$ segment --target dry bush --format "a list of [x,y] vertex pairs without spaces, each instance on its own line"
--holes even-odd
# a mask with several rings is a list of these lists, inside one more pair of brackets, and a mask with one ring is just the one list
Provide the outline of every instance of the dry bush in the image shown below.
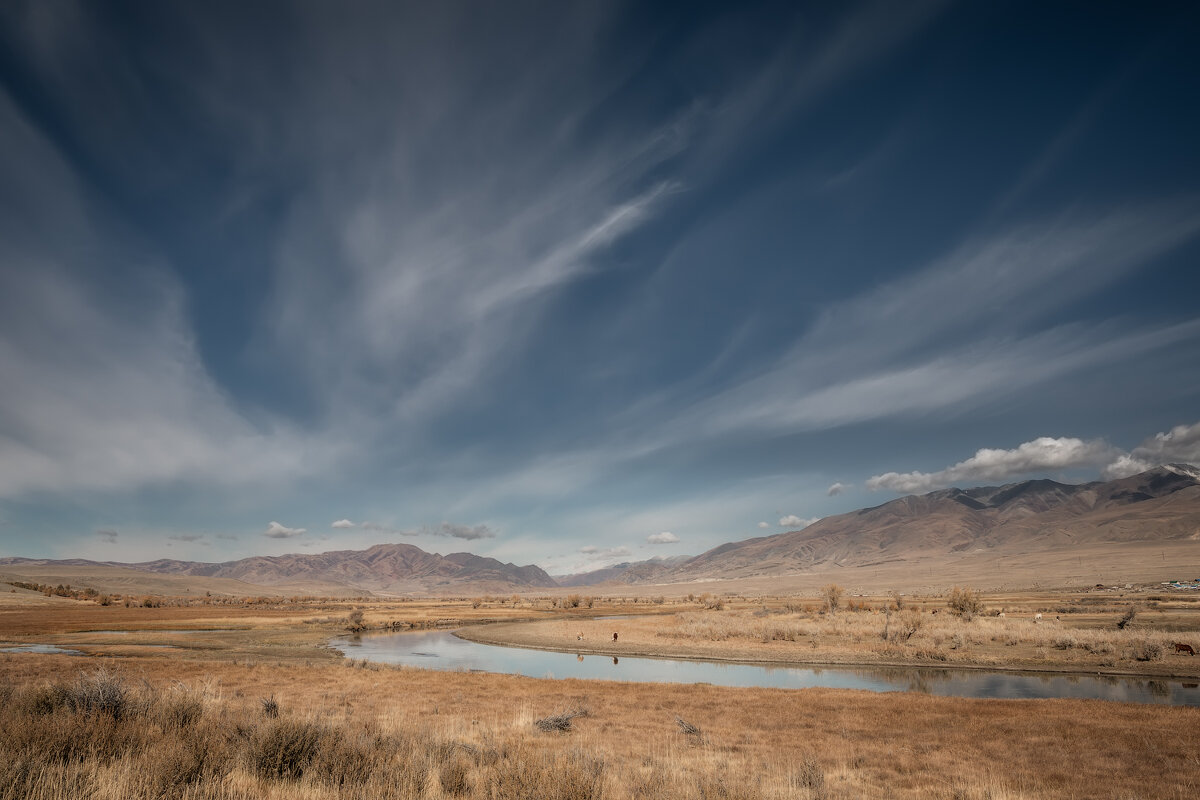
[[700,728],[676,715],[674,719],[680,732],[689,738],[690,742],[694,745],[702,745],[705,740],[704,734]]
[[981,595],[976,590],[966,587],[954,586],[951,591],[947,601],[947,606],[952,614],[969,621],[982,612],[984,608]]
[[1165,648],[1161,642],[1146,640],[1142,640],[1134,643],[1133,654],[1133,658],[1140,662],[1160,661],[1164,658]]
[[826,607],[831,613],[837,611],[845,594],[845,590],[841,586],[831,583],[821,588],[821,595],[824,601]]
[[555,731],[564,732],[570,731],[572,727],[572,720],[575,718],[588,716],[588,711],[583,709],[577,709],[535,720],[534,726],[540,730],[546,732],[551,732]]
[[499,800],[596,800],[605,797],[605,766],[602,760],[577,751],[564,755],[518,750],[497,763],[490,775],[489,797]]
[[258,730],[250,741],[247,753],[248,762],[253,772],[265,778],[282,779],[300,778],[312,764],[320,748],[331,744],[327,730],[321,726],[307,722],[279,719]]
[[269,718],[278,718],[280,710],[278,702],[273,695],[260,699],[260,704],[264,715]]
[[1128,625],[1133,621],[1137,613],[1137,608],[1133,606],[1130,606],[1116,624],[1119,630],[1125,630]]

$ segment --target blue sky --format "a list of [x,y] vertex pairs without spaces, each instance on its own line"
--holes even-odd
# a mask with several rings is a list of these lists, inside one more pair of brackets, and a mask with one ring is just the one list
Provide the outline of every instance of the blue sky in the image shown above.
[[438,553],[466,550],[563,572],[624,560],[688,553],[939,486],[1000,483],[1043,475],[1077,482],[1200,457],[1200,62],[1200,10],[1191,4],[873,2],[864,4],[430,3],[99,3],[4,3],[0,25],[0,554],[40,557],[225,559],[406,541]]

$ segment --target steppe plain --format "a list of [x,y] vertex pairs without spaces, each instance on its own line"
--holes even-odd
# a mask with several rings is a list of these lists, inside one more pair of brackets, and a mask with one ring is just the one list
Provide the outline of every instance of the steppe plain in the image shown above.
[[[592,595],[571,592],[429,600],[206,595],[201,584],[174,587],[179,595],[115,595],[106,599],[69,599],[8,585],[0,593],[0,641],[13,645],[46,644],[86,654],[0,653],[0,798],[367,798],[908,798],[1184,798],[1200,789],[1200,708],[1074,700],[989,700],[827,689],[787,690],[547,679],[390,667],[345,659],[326,644],[349,629],[461,628],[467,638],[562,650],[804,664],[907,664],[938,667],[1037,670],[1200,680],[1200,660],[1172,650],[1173,641],[1200,643],[1200,592],[1165,591],[1154,585],[984,593],[982,610],[970,620],[948,613],[946,592],[844,592],[832,611],[820,586],[793,594],[753,594],[744,586],[634,587]],[[1116,625],[1132,608],[1137,612],[1123,631]],[[618,622],[592,618],[612,614],[629,617]]]

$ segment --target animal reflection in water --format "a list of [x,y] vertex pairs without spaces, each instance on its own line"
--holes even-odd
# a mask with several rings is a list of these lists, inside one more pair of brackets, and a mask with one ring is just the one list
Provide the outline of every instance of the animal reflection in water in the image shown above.
[[[619,658],[616,656],[612,656],[612,662],[615,666],[619,664]],[[577,662],[583,662],[585,657],[581,654],[577,654]]]

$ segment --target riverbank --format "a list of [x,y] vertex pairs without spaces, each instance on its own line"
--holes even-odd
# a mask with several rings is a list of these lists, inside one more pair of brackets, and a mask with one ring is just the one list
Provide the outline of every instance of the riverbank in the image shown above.
[[837,614],[770,612],[747,608],[731,611],[690,611],[620,620],[591,619],[553,620],[468,626],[456,634],[472,642],[592,655],[632,656],[802,667],[832,666],[953,668],[1036,673],[1107,675],[1126,677],[1200,679],[1200,658],[1173,651],[1174,640],[1200,641],[1200,632],[1185,629],[1165,631],[1128,626],[1126,630],[1086,627],[1053,618],[1036,619],[1034,613],[1016,617],[977,617],[969,621],[949,614],[909,611],[908,615],[844,611]]
[[[536,796],[574,798],[822,798],[829,800],[869,797],[962,799],[1186,797],[1195,789],[1194,732],[1200,724],[1200,709],[1070,700],[1010,701],[814,689],[801,691],[521,678],[516,676],[386,668],[359,662],[292,664],[177,661],[167,657],[89,658],[25,655],[0,655],[0,686],[9,696],[49,685],[70,686],[104,668],[131,687],[148,687],[182,708],[187,697],[198,698],[201,710],[186,734],[175,733],[160,714],[144,722],[147,745],[103,761],[59,762],[37,750],[44,781],[73,769],[72,792],[46,786],[22,796],[50,800],[87,795],[136,798],[153,796],[148,776],[175,775],[167,767],[189,752],[213,753],[210,765],[165,795],[198,799],[388,797],[394,798],[521,797],[514,775],[540,775]],[[353,768],[342,772],[343,784],[332,783],[320,763],[309,774],[285,780],[255,771],[250,750],[278,732],[275,722],[312,726],[311,735],[338,742]],[[14,732],[41,743],[63,724],[78,741],[86,741],[94,719],[52,709],[12,719],[21,703],[7,702],[0,781],[13,777]],[[541,732],[535,721],[570,711],[585,711],[563,732]],[[397,776],[397,741],[408,783],[387,782]],[[264,699],[277,702],[279,718],[268,716]],[[154,743],[171,741],[172,762]],[[587,786],[578,793],[555,794],[563,786]],[[386,752],[374,750],[374,742],[390,743]],[[209,730],[194,749],[192,739]]]

